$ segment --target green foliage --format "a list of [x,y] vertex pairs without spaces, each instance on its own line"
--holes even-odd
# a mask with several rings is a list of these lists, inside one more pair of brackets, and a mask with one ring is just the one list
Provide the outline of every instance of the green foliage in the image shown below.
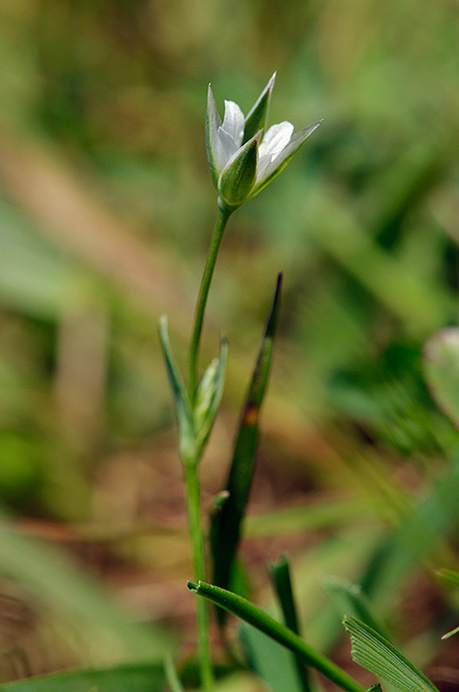
[[430,338],[426,344],[424,352],[424,365],[427,381],[435,399],[439,406],[451,419],[455,425],[459,428],[459,328],[447,328]]
[[[277,597],[281,606],[284,620],[284,624],[297,634],[300,635],[299,618],[292,585],[289,562],[285,555],[279,561],[271,564],[270,569],[271,576],[275,587]],[[301,658],[296,654],[294,658],[297,677],[301,685],[302,692],[310,692],[311,688],[309,680],[309,673]]]
[[437,688],[405,657],[388,641],[370,627],[354,618],[345,618],[343,622],[345,628],[351,637],[352,645],[352,656],[355,661],[388,682],[394,685],[403,692],[438,692]]
[[202,582],[196,584],[189,581],[188,588],[200,596],[223,608],[228,612],[235,615],[303,658],[305,662],[319,671],[328,678],[343,689],[349,692],[363,692],[363,688],[344,671],[326,657],[309,645],[298,635],[289,628],[279,623],[257,606],[236,594],[216,586]]
[[111,668],[95,670],[81,670],[64,672],[11,683],[0,686],[1,692],[78,692],[94,690],[98,692],[140,692],[162,692],[164,683],[164,676],[161,665],[154,665],[150,663],[143,664],[116,666]]
[[[279,310],[282,280],[279,274],[271,309],[242,411],[234,447],[232,460],[225,486],[226,495],[218,511],[211,514],[211,542],[213,573],[213,580],[216,585],[226,588],[232,583],[232,573],[241,536],[242,525],[249,497],[255,466],[258,438],[260,411],[266,391],[271,366],[276,328]],[[220,622],[224,622],[224,613],[217,611]]]
[[[206,444],[220,398],[226,361],[226,341],[215,363],[215,334],[222,328],[231,345],[221,420],[200,470],[206,498],[212,494],[227,457],[227,427],[233,424],[251,365],[251,351],[265,320],[268,283],[279,269],[285,269],[284,308],[278,331],[280,357],[273,374],[254,498],[258,510],[246,518],[247,500],[240,514],[249,541],[244,550],[256,567],[267,543],[275,551],[292,540],[298,608],[307,621],[307,641],[330,653],[340,626],[319,588],[323,574],[337,573],[339,597],[370,625],[369,614],[427,664],[441,665],[448,643],[439,638],[450,625],[432,617],[419,637],[404,614],[404,587],[420,578],[444,566],[450,576],[457,571],[458,431],[455,328],[457,321],[457,12],[454,3],[426,0],[384,3],[300,2],[203,0],[180,3],[3,0],[0,9],[0,153],[0,502],[14,518],[1,527],[1,593],[17,588],[29,607],[48,613],[64,649],[77,626],[82,645],[71,661],[97,666],[136,655],[158,661],[172,644],[164,624],[138,625],[106,595],[109,587],[140,606],[140,617],[181,619],[181,599],[156,595],[189,575],[183,532],[182,499],[170,448],[173,417],[156,330],[158,316],[169,314],[174,356],[163,324],[162,341],[172,381],[185,456]],[[268,121],[291,120],[297,129],[324,116],[323,126],[296,155],[287,172],[233,216],[223,244],[201,346],[204,375],[183,378],[190,322],[210,221],[215,210],[204,153],[205,84],[211,82],[218,104],[227,96],[251,105],[275,68],[280,73]],[[2,680],[29,672],[28,649],[42,633],[7,634],[8,614],[0,598]],[[266,128],[271,80],[245,121],[244,142]],[[457,595],[429,581],[432,599],[451,623],[457,623]],[[84,560],[78,569],[61,553],[57,540]],[[68,664],[38,655],[40,670]],[[81,687],[105,689],[101,678],[82,678]],[[42,685],[66,689],[65,674]],[[289,142],[288,156],[308,133],[306,129]],[[266,643],[260,645],[272,668],[275,655]],[[249,487],[251,471],[239,476],[238,487]],[[17,651],[25,666],[7,666]],[[144,689],[141,673],[127,684]],[[244,664],[231,652],[232,672]],[[87,563],[101,578],[87,580]],[[116,689],[108,671],[106,688]],[[240,683],[229,676],[228,690]],[[154,687],[162,672],[151,673]],[[227,552],[234,563],[235,545]]]

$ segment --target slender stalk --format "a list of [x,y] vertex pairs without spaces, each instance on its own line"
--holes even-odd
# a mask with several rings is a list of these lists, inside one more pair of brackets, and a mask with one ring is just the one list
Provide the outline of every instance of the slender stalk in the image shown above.
[[223,233],[232,211],[232,209],[220,209],[214,229],[202,279],[196,307],[193,331],[190,347],[189,356],[189,370],[188,389],[190,400],[193,404],[195,397],[199,350],[203,323],[205,310],[211,282]]
[[[198,471],[197,463],[184,463],[188,514],[192,548],[192,557],[194,573],[197,580],[205,579],[205,558],[201,512],[201,504]],[[213,674],[210,647],[209,624],[209,612],[208,603],[203,599],[199,599],[197,606],[198,652],[202,686],[206,692],[210,692],[213,688]]]
[[[224,230],[232,210],[220,208],[212,236],[206,263],[203,274],[195,312],[194,324],[189,353],[189,370],[188,389],[191,406],[194,406],[197,377],[199,352],[204,316],[211,282]],[[192,547],[192,558],[195,577],[197,581],[206,579],[206,568],[204,546],[204,534],[202,525],[200,492],[198,470],[199,457],[191,459],[183,459],[184,464],[187,502],[189,523]],[[198,645],[201,682],[205,692],[210,692],[213,688],[213,673],[210,646],[209,619],[209,612],[208,603],[203,599],[199,599],[197,606]]]

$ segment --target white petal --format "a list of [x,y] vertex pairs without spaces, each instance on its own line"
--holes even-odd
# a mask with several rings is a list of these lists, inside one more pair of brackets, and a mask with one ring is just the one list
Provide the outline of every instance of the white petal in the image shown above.
[[224,119],[222,125],[223,130],[232,136],[238,147],[241,145],[244,131],[244,127],[245,121],[244,116],[239,106],[234,102],[225,100],[225,108]]
[[267,131],[259,147],[259,152],[260,158],[269,155],[271,156],[271,161],[281,152],[288,143],[293,133],[294,127],[290,122],[285,121],[278,124],[271,126]]
[[257,164],[257,182],[264,178],[268,168],[270,166],[273,156],[269,154],[259,157]]
[[214,146],[214,156],[216,168],[219,174],[220,174],[227,164],[229,160],[239,148],[239,147],[232,135],[225,131],[221,125],[217,131]]

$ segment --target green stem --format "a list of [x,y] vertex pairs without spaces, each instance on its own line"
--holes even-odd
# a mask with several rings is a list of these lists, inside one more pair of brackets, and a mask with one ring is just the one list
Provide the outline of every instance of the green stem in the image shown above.
[[193,331],[190,347],[189,356],[189,371],[188,390],[191,403],[194,403],[197,377],[198,359],[199,351],[204,315],[211,282],[216,263],[218,252],[227,222],[233,210],[220,208],[219,214],[214,229],[203,275],[196,307]]
[[364,688],[338,666],[325,656],[308,645],[303,639],[288,628],[275,620],[259,608],[240,596],[221,588],[202,582],[195,584],[188,581],[188,588],[235,615],[252,625],[295,653],[302,656],[306,662],[324,675],[330,680],[347,692],[364,692]]
[[[192,548],[192,557],[194,573],[197,580],[205,579],[205,560],[201,511],[201,504],[197,463],[184,462],[188,514]],[[204,599],[199,599],[197,606],[198,645],[201,680],[204,690],[210,692],[213,688],[213,674],[210,647],[209,624],[209,612],[208,605]]]

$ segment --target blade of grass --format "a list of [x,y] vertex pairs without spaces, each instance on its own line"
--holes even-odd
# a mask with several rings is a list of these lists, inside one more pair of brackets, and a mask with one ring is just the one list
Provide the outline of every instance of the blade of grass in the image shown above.
[[384,629],[372,612],[372,608],[369,600],[359,584],[354,584],[345,580],[332,577],[330,577],[323,580],[323,585],[332,598],[341,612],[341,615],[351,615],[362,621],[387,639],[389,638]]
[[[213,582],[224,588],[230,585],[231,574],[241,535],[241,528],[249,496],[255,465],[255,457],[258,439],[259,412],[266,390],[272,358],[274,337],[277,321],[282,280],[283,275],[279,274],[271,310],[267,323],[246,399],[243,409],[234,449],[233,457],[225,489],[228,493],[227,499],[222,505],[219,512],[212,515],[211,544],[213,567]],[[217,611],[220,624],[224,622],[225,616],[222,611]]]
[[453,570],[445,569],[441,569],[437,571],[437,575],[442,579],[452,585],[459,586],[459,573]]
[[167,682],[172,692],[184,692],[184,689],[178,676],[174,663],[172,656],[168,655],[165,659],[164,666],[165,673]]
[[93,637],[98,636],[99,644],[100,663],[112,662],[114,656],[127,655],[152,662],[163,659],[173,640],[164,629],[153,625],[148,626],[136,623],[119,607],[110,598],[98,583],[50,545],[18,533],[7,519],[0,515],[0,549],[2,570],[22,583],[34,592],[41,602],[60,617],[72,622],[87,626]]
[[189,581],[188,588],[221,608],[245,621],[295,653],[301,656],[306,662],[344,690],[351,692],[363,692],[363,687],[332,661],[309,645],[300,637],[284,625],[278,622],[258,607],[236,594],[221,588],[201,581],[197,584]]
[[[295,633],[300,635],[299,625],[297,611],[292,584],[288,558],[284,555],[278,561],[270,566],[270,572],[276,592],[277,597],[281,606],[285,625]],[[294,659],[297,675],[303,692],[311,692],[311,688],[309,680],[309,672],[305,666],[303,658],[295,654]]]
[[92,690],[99,692],[139,692],[162,692],[164,684],[164,673],[160,664],[145,663],[139,664],[116,666],[112,668],[67,671],[55,674],[45,675],[0,685],[0,692],[86,692]]
[[356,619],[344,617],[343,624],[351,638],[352,646],[351,653],[354,661],[374,674],[405,692],[439,692],[432,682],[407,659],[387,640],[370,627]]

